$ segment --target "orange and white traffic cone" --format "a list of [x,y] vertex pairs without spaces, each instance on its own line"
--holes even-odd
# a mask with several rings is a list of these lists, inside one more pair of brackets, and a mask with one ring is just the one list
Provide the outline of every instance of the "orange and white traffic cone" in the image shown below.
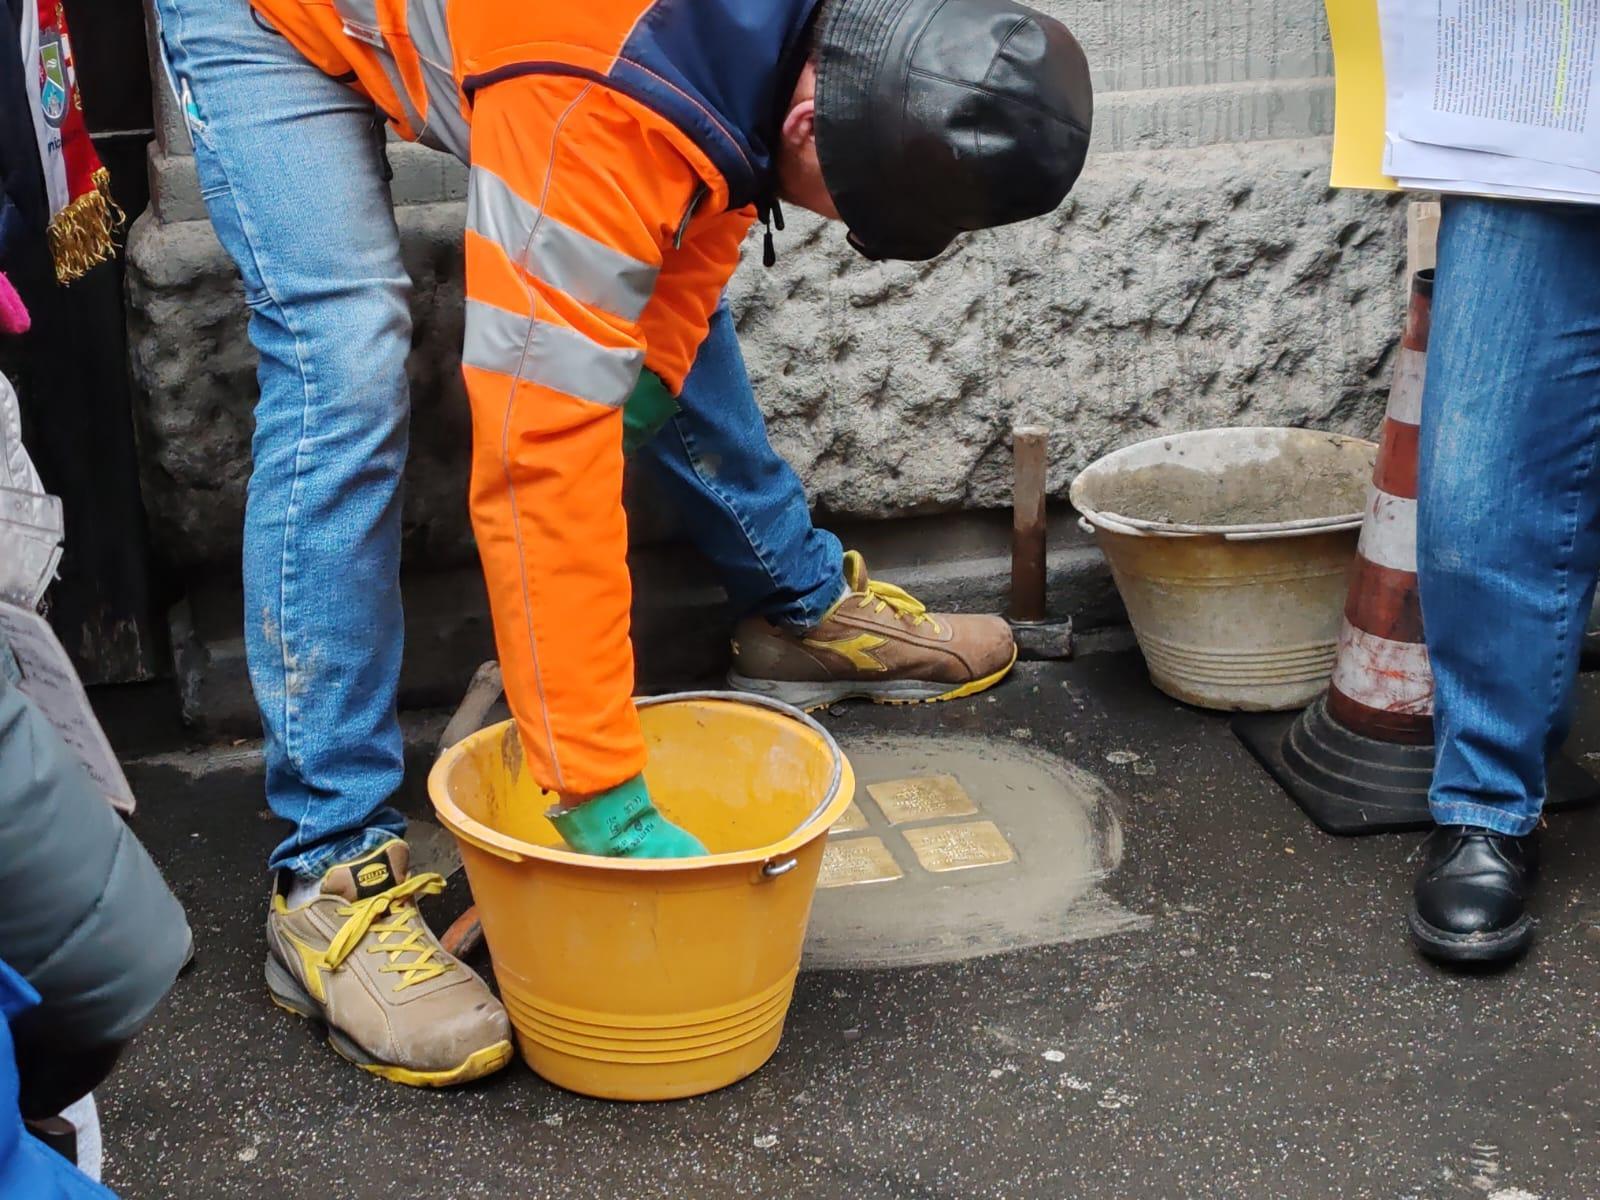
[[1405,329],[1395,367],[1368,504],[1351,575],[1332,679],[1325,701],[1328,715],[1346,730],[1383,742],[1432,746],[1433,680],[1424,640],[1417,572],[1417,509],[1420,421],[1430,320],[1433,272],[1424,270],[1413,279]]
[[1424,270],[1413,277],[1404,334],[1395,367],[1369,501],[1352,570],[1333,673],[1328,691],[1296,718],[1262,761],[1319,826],[1332,833],[1355,833],[1428,825],[1427,797],[1433,765],[1433,679],[1424,643],[1416,558],[1419,432],[1434,273]]
[[[1433,823],[1427,804],[1434,760],[1433,677],[1425,644],[1417,574],[1417,517],[1419,436],[1434,275],[1430,269],[1413,276],[1404,335],[1395,368],[1368,506],[1352,570],[1335,664],[1327,693],[1286,724],[1283,717],[1240,717],[1233,723],[1237,735],[1319,827],[1334,834],[1357,834],[1428,828]],[[1595,782],[1564,757],[1551,763],[1548,805],[1558,807],[1590,798]]]

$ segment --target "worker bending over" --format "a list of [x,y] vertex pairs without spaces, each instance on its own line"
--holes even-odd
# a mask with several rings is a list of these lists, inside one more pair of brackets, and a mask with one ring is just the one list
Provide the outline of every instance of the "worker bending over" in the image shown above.
[[402,772],[394,699],[399,665],[399,481],[406,451],[407,288],[374,113],[399,135],[450,152],[470,165],[463,367],[473,422],[471,509],[510,703],[534,779],[562,798],[555,825],[574,849],[598,854],[693,855],[701,846],[654,811],[641,774],[646,756],[634,705],[622,484],[624,445],[641,446],[738,602],[759,616],[739,628],[734,682],[803,704],[859,694],[882,700],[952,699],[998,682],[1015,657],[1003,622],[931,614],[811,525],[800,484],[769,448],[721,298],[754,221],[781,228],[780,199],[846,222],[853,245],[872,258],[931,259],[961,233],[1047,213],[1063,199],[1084,163],[1092,110],[1087,65],[1062,24],[1007,0],[255,0],[157,0],[164,54],[193,135],[201,184],[215,227],[243,275],[261,378],[245,539],[246,646],[267,738],[269,804],[295,828],[275,854],[267,981],[280,1005],[327,1021],[335,1047],[367,1069],[404,1083],[442,1085],[485,1075],[511,1056],[505,1015],[478,977],[444,953],[415,910],[415,898],[443,888],[437,875],[409,875],[403,821],[388,803]]

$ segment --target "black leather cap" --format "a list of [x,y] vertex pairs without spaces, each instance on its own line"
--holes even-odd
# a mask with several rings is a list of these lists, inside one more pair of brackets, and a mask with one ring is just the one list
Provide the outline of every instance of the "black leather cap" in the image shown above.
[[850,242],[869,257],[920,260],[937,256],[959,233],[1041,216],[1057,207],[1077,179],[1085,161],[1092,118],[1092,93],[1085,55],[1062,23],[1012,0],[829,0],[816,34],[816,138],[824,183],[850,230]]

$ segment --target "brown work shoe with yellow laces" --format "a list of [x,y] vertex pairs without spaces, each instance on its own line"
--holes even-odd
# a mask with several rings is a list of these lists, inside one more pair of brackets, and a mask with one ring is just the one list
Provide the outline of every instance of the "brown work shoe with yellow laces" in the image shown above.
[[335,866],[324,876],[318,896],[293,910],[285,902],[286,878],[274,890],[267,927],[266,979],[273,1001],[286,1010],[324,1023],[335,1050],[364,1069],[397,1083],[441,1088],[479,1078],[504,1067],[513,1053],[506,1011],[477,974],[444,951],[416,908],[417,897],[441,893],[446,883],[438,874],[408,875],[409,849],[396,839],[355,861]]
[[730,685],[736,689],[765,695],[804,709],[814,709],[843,699],[862,698],[885,704],[910,704],[949,700],[976,694],[1002,681],[1016,660],[1016,649],[1009,626],[998,617],[929,613],[924,605],[899,587],[870,578],[862,556],[853,550],[844,559],[846,594],[813,631],[790,634],[757,617],[741,622],[735,634]]

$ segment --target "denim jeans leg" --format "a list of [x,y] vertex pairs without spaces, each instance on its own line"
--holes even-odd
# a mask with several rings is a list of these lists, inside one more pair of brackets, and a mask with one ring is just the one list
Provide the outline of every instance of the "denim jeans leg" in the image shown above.
[[716,567],[738,615],[757,612],[781,626],[804,630],[818,625],[843,593],[842,549],[836,537],[814,526],[803,487],[793,469],[772,449],[747,373],[732,319],[724,301],[711,318],[710,329],[680,396],[680,411],[658,435],[637,452],[636,459],[649,474],[660,502],[674,509],[691,540]]
[[1600,213],[1584,207],[1448,197],[1444,204],[1421,435],[1418,556],[1424,626],[1435,678],[1436,765],[1430,800],[1435,821],[1524,835],[1537,825],[1545,796],[1545,762],[1567,733],[1578,652],[1600,562],[1600,270]]
[[251,678],[265,728],[268,805],[294,827],[270,863],[308,877],[404,831],[403,818],[388,804],[403,775],[402,741],[395,708],[403,630],[398,580],[401,478],[408,445],[409,399],[404,365],[410,346],[409,286],[382,162],[381,134],[369,103],[306,61],[282,37],[254,19],[244,0],[156,0],[164,54],[191,127],[202,194],[219,237],[243,277],[251,340],[259,353],[259,389],[244,535],[245,640]]

